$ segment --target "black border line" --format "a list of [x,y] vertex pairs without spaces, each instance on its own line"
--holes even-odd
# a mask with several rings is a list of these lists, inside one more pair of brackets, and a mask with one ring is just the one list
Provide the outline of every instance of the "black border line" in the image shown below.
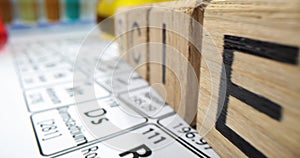
[[[127,92],[131,92],[136,90],[139,89],[149,86],[149,84],[145,85],[144,85],[134,88],[133,88],[129,90],[124,90],[119,92],[115,92],[115,95],[116,93],[118,97],[119,96]],[[96,79],[95,77],[95,82],[100,85],[100,86],[104,88],[112,94],[113,94],[113,91],[109,87],[102,83],[101,84],[101,80],[102,82],[101,77],[97,77]],[[121,72],[115,76],[121,76],[126,73],[130,73],[130,71],[126,72],[127,71]],[[110,77],[105,76],[107,77],[102,77],[106,79]],[[142,80],[144,80],[147,84],[147,81],[142,78]]]
[[[62,150],[48,155],[44,154],[40,144],[36,130],[35,125],[33,121],[34,121],[32,117],[37,114],[44,113],[46,113],[50,111],[57,110],[57,108],[55,109],[46,111],[32,114],[30,117],[32,126],[34,130],[36,141],[38,145],[40,153],[43,156],[50,156],[58,154],[75,148],[78,147],[83,146],[83,145],[71,147],[66,149],[62,149]],[[115,137],[115,135],[121,134],[128,130],[131,131],[133,131],[130,129],[135,128],[141,126],[148,123],[148,119],[144,117],[140,119],[144,119],[144,122],[137,125],[135,125],[131,127],[124,129],[114,133],[112,133],[108,135],[89,141],[86,143],[84,144],[89,144],[93,142],[105,139],[108,137],[109,137],[108,139]],[[65,106],[68,108],[74,107],[76,106]],[[60,106],[59,108],[61,108]]]
[[[133,110],[145,118],[145,122],[109,135],[101,138],[98,138],[80,146],[76,146],[69,149],[65,149],[56,153],[54,153],[50,155],[44,155],[42,152],[41,148],[40,143],[38,140],[36,131],[35,126],[33,122],[33,115],[40,113],[42,113],[53,110],[57,110],[57,108],[77,106],[76,104],[67,105],[59,106],[60,107],[46,108],[47,109],[31,112],[29,109],[28,102],[25,96],[25,92],[29,89],[24,89],[23,84],[21,80],[21,75],[18,65],[15,52],[14,53],[14,66],[16,70],[19,81],[20,84],[27,109],[30,116],[31,125],[34,133],[35,140],[38,146],[41,155],[44,156],[55,157],[62,156],[89,146],[111,139],[138,129],[151,125],[155,126],[163,132],[172,138],[184,147],[192,152],[198,156],[202,156],[194,150],[191,149],[195,149],[195,147],[183,140],[179,137],[175,137],[176,135],[171,132],[167,131],[166,130],[162,125],[160,125],[158,121],[161,119],[164,119],[171,116],[175,114],[175,112],[168,113],[161,116],[160,116],[153,118],[140,111],[139,109],[133,106],[132,106],[126,102],[119,96],[123,95],[123,93],[122,92],[118,94],[117,98],[118,98],[129,107]],[[82,104],[95,100],[102,100],[112,96],[111,95],[110,91],[94,80],[101,88],[103,88],[109,93],[108,96],[103,97],[90,100],[79,103]],[[56,50],[51,49],[57,53],[58,54],[64,58],[61,59],[64,59],[69,62],[72,63],[71,61],[66,60],[66,57],[62,54]],[[131,90],[131,91],[135,91],[140,90],[145,88],[149,88],[149,86],[144,86],[142,87],[136,88]],[[152,119],[156,120],[156,123],[148,123],[148,119]],[[69,83],[69,82],[60,83],[62,82],[55,84],[52,85],[57,85]],[[85,75],[87,75],[85,71],[81,70],[79,71]],[[44,87],[38,87],[40,88],[44,88],[50,86],[48,85]],[[39,89],[37,88],[31,88],[34,89]],[[167,104],[166,102],[166,106],[168,106]]]
[[[180,141],[175,137],[170,134],[170,133],[166,131],[158,125],[154,123],[145,123],[137,127],[136,125],[136,127],[129,130],[123,131],[124,132],[117,135],[113,136],[109,138],[104,139],[95,141],[89,144],[83,145],[79,148],[78,148],[71,150],[68,151],[64,153],[60,153],[60,154],[54,156],[54,157],[58,157],[61,156],[66,155],[73,152],[83,148],[91,146],[105,141],[118,137],[122,135],[128,134],[129,132],[133,132],[142,128],[149,126],[154,126],[161,130],[163,132],[170,137],[175,141],[199,157],[201,157],[203,156],[193,150],[188,146]],[[172,141],[171,139],[170,141]]]
[[[119,94],[121,95],[117,97],[124,103],[129,106],[129,107],[143,116],[147,117],[151,119],[158,119],[165,118],[163,117],[171,114],[175,112],[176,113],[175,111],[164,114],[160,116],[154,117],[150,116],[146,113],[144,112],[134,105],[131,105],[127,100],[126,102],[125,98],[120,97],[123,96],[127,93],[122,93],[124,94]],[[128,92],[134,92],[146,89],[147,88],[151,88],[151,86],[143,86],[145,87],[141,87],[134,90]],[[167,106],[169,106],[165,101],[165,104],[163,108]]]
[[[26,93],[24,90],[24,97],[26,101],[26,105],[28,109],[28,112],[35,113],[51,110],[56,109],[62,107],[71,106],[81,104],[92,101],[102,99],[107,98],[111,96],[112,96],[111,93],[104,88],[100,85],[99,85],[96,83],[99,87],[103,88],[104,90],[108,92],[108,95],[102,97],[98,97],[87,100],[85,100],[81,102],[77,102],[63,105],[47,108],[40,110],[34,111],[30,110],[30,106],[28,102],[27,101],[27,100],[25,93]],[[56,86],[69,84],[70,82],[69,83],[65,83],[54,85]],[[85,83],[89,81],[87,81],[81,81],[81,83]],[[41,89],[50,88],[48,87],[44,87],[42,88],[38,88]],[[36,90],[38,89],[33,89]],[[29,89],[28,91],[30,91]]]
[[[174,116],[175,115],[176,117],[176,112],[175,114],[169,116],[161,119],[157,120],[157,124],[159,125],[166,130],[171,133],[179,139],[187,144],[192,148],[200,153],[204,155],[208,158],[212,158],[211,157],[204,153],[202,153],[204,152],[195,147],[195,145],[193,145],[185,140],[185,139],[182,138],[173,132],[168,128],[159,122],[170,117]],[[198,134],[198,131],[196,134],[201,138],[204,138]],[[192,130],[193,128],[187,124]],[[179,118],[180,116],[177,114],[177,115]],[[211,147],[209,144],[208,145]],[[212,149],[214,152],[213,148]]]

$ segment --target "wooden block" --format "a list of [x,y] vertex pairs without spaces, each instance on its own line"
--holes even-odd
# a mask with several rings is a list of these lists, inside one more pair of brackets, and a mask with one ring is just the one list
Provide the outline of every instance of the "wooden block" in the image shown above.
[[142,6],[134,8],[129,11],[127,15],[127,27],[129,31],[127,37],[127,42],[128,40],[127,47],[129,48],[127,58],[128,56],[127,60],[130,64],[137,71],[140,76],[146,79],[148,79],[148,44],[149,40],[148,35],[148,17],[151,6],[149,5],[144,5],[146,6]]
[[[209,33],[203,33],[201,71],[197,126],[199,132],[204,135],[208,142],[221,157],[300,157],[300,109],[299,105],[300,99],[300,68],[299,57],[300,35],[300,2],[295,0],[261,0],[257,1],[235,0],[214,0],[206,7],[204,18],[204,27]],[[225,69],[221,68],[224,63]]]
[[[171,105],[180,116],[190,123],[195,124],[194,122],[197,109],[198,85],[198,81],[200,70],[200,54],[194,47],[191,42],[191,40],[198,41],[201,45],[201,29],[194,29],[195,21],[202,24],[203,16],[203,6],[198,4],[196,1],[181,1],[179,2],[170,2],[155,4],[150,11],[149,16],[149,82],[152,84],[159,84],[162,86],[152,86],[157,90],[160,95],[166,99],[167,103]],[[194,23],[192,22],[192,18],[194,19]]]
[[120,14],[117,14],[116,23],[116,29],[117,35],[121,34],[119,43],[120,47],[121,57],[139,73],[139,75],[145,79],[148,79],[148,49],[147,44],[148,46],[148,14],[151,7],[150,5],[143,5],[145,6],[133,7],[127,7],[120,10],[119,11]]
[[115,17],[115,34],[117,41],[117,42],[119,46],[119,54],[120,56],[125,58],[126,57],[125,54],[127,50],[127,34],[126,34],[128,30],[127,27],[127,16],[128,10],[131,8],[125,7],[119,9],[118,10],[114,17]]

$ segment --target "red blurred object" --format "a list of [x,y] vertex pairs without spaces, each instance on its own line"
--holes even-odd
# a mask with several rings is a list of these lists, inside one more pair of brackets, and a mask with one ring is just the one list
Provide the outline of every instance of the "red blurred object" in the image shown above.
[[0,16],[0,50],[4,47],[6,43],[8,38],[7,31],[3,22]]

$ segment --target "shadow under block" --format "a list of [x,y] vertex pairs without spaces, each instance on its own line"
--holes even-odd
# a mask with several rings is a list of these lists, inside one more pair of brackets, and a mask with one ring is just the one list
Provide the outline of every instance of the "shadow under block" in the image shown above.
[[[203,33],[202,51],[206,56],[202,56],[200,86],[197,122],[197,127],[200,134],[206,134],[205,138],[208,142],[221,157],[300,157],[300,68],[299,57],[300,35],[300,1],[292,0],[269,0],[251,1],[235,0],[231,1],[227,0],[221,1],[217,0],[211,2],[205,10],[204,19],[204,27],[210,34]],[[220,55],[218,59],[215,54]],[[225,67],[221,69],[223,63]],[[216,53],[212,52],[217,49]]]
[[[200,69],[200,52],[196,50],[195,46],[192,43],[192,41],[197,44],[201,44],[201,27],[196,27],[196,25],[201,26],[203,18],[203,6],[190,1],[186,2],[171,2],[155,4],[149,12],[149,81],[160,95],[164,98],[169,105],[174,108],[177,113],[186,121],[194,126],[196,123],[198,88],[198,84]],[[156,86],[157,83],[161,86]],[[199,45],[199,50],[201,49]]]

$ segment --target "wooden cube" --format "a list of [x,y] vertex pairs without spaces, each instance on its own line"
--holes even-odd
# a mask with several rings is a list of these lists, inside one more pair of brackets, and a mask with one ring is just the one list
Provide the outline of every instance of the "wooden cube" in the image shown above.
[[206,9],[204,16],[204,28],[208,31],[203,33],[201,71],[197,126],[199,132],[204,135],[208,142],[221,157],[300,157],[300,83],[299,47],[300,43],[300,2],[295,0],[280,0],[276,1],[270,0],[251,1],[237,0],[213,0]]
[[130,8],[131,7],[125,7],[118,9],[118,10],[114,17],[115,30],[115,34],[119,48],[119,55],[125,59],[126,59],[126,55],[125,55],[127,51],[127,32],[129,31],[127,27],[127,15]]
[[119,39],[119,45],[121,56],[127,63],[133,67],[133,69],[139,73],[139,75],[145,79],[148,79],[148,40],[148,18],[149,10],[151,9],[151,5],[143,5],[145,6],[133,7],[127,7],[120,9],[116,15],[116,21],[115,19],[116,27],[116,33]]
[[[195,1],[181,1],[177,2],[169,2],[153,4],[152,6],[130,7],[123,9],[120,11],[128,10],[120,17],[117,13],[116,24],[116,30],[117,34],[123,34],[119,41],[121,56],[133,67],[139,66],[137,72],[143,77],[149,81],[158,92],[186,121],[195,123],[195,116],[197,109],[198,85],[200,69],[200,53],[191,42],[191,39],[195,43],[201,45],[201,27],[195,27],[195,22],[202,26],[203,16],[203,5]],[[156,86],[156,84],[161,84],[163,88]],[[127,23],[123,26],[121,21]]]
[[149,14],[149,82],[152,84],[159,84],[162,86],[152,86],[157,90],[160,95],[166,99],[167,103],[171,105],[179,115],[191,124],[195,124],[195,117],[197,109],[198,88],[198,84],[200,69],[200,52],[196,50],[191,41],[197,41],[198,44],[201,44],[201,28],[195,28],[194,26],[197,21],[201,26],[203,18],[203,6],[195,1],[181,1],[177,2],[170,2],[154,4]]

